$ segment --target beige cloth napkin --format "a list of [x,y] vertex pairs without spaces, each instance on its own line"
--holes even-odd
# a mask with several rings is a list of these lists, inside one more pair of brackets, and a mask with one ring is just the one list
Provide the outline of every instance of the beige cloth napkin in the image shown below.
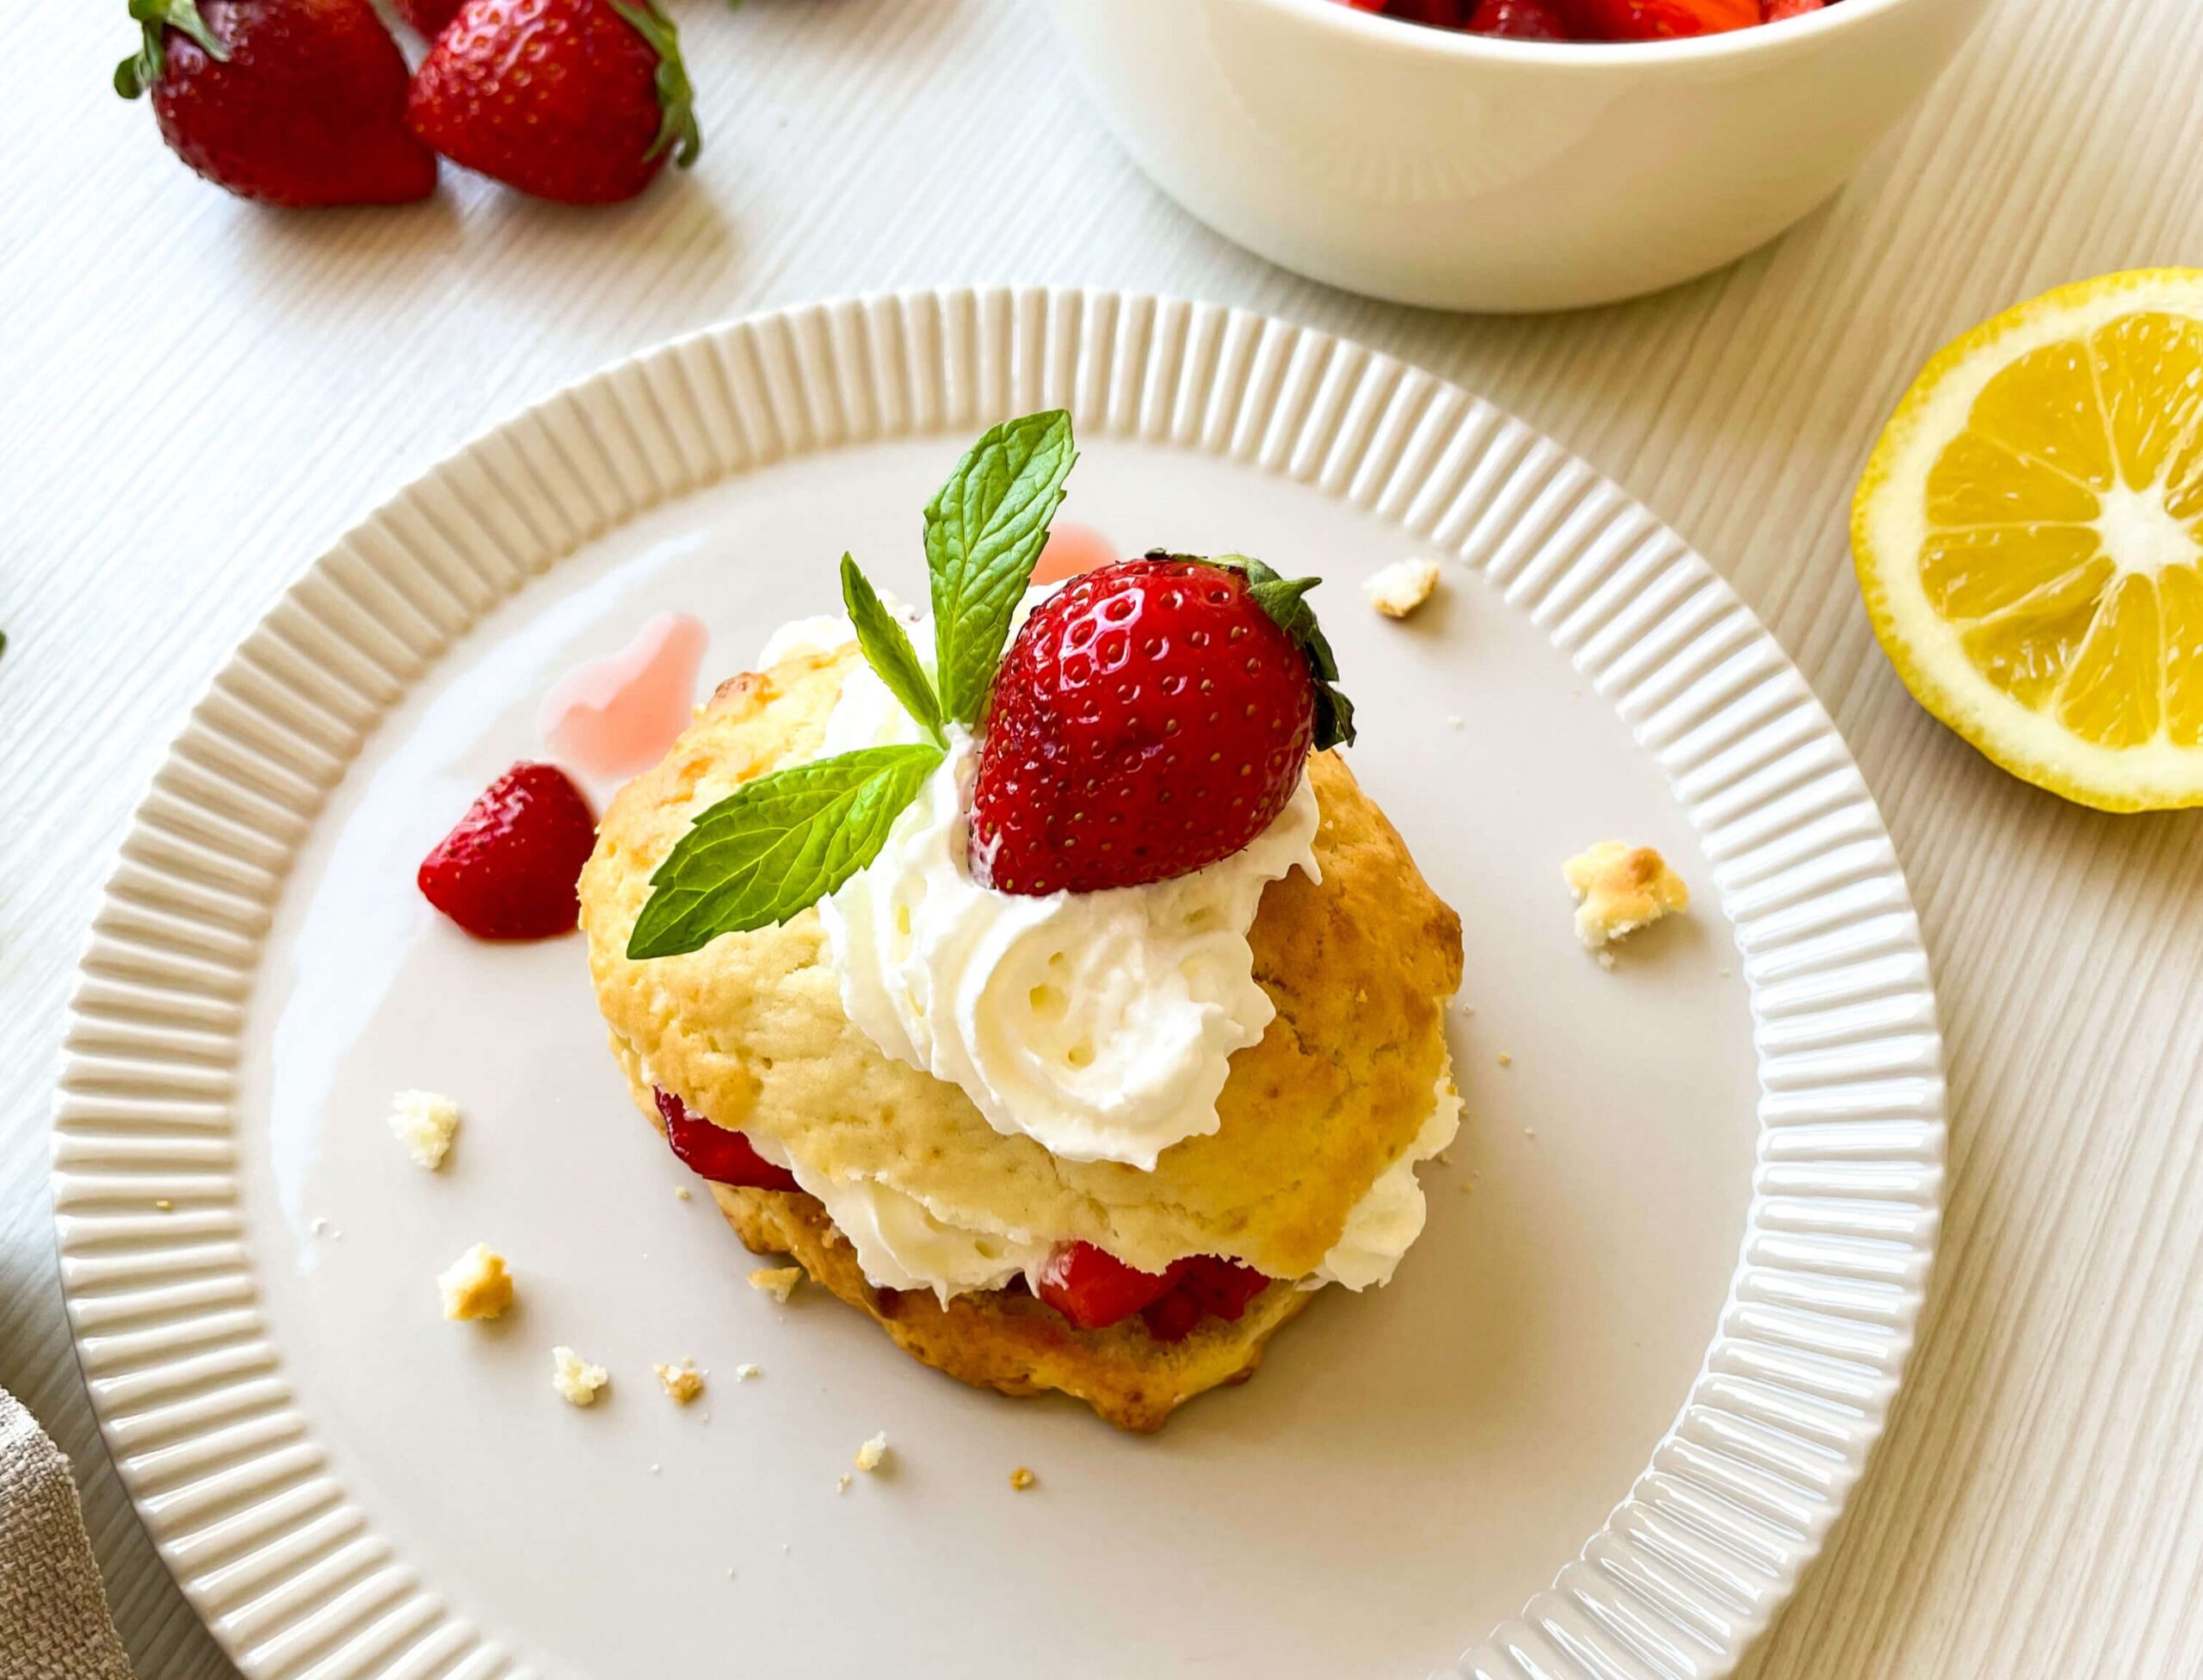
[[0,1388],[0,1680],[130,1680],[130,1667],[112,1624],[66,1461],[22,1406]]

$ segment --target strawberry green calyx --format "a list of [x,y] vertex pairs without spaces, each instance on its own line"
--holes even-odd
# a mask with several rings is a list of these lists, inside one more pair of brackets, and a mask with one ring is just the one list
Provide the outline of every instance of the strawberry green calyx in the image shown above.
[[127,99],[134,99],[158,81],[165,66],[165,31],[173,28],[194,41],[217,62],[226,62],[231,56],[228,47],[214,34],[200,13],[195,0],[129,0],[128,15],[141,25],[142,42],[139,52],[118,65],[113,79],[116,92]]
[[1307,659],[1314,693],[1314,750],[1320,752],[1356,740],[1353,703],[1336,687],[1340,674],[1333,652],[1305,596],[1323,581],[1315,578],[1286,579],[1261,560],[1238,554],[1209,557],[1171,555],[1157,549],[1145,558],[1188,559],[1239,572],[1247,579],[1247,594],[1299,648]]
[[694,108],[694,91],[681,53],[676,25],[651,0],[630,4],[625,0],[612,0],[613,9],[647,41],[660,59],[653,84],[663,114],[660,127],[645,157],[656,158],[671,150],[676,166],[685,169],[692,164],[701,150],[700,133]]

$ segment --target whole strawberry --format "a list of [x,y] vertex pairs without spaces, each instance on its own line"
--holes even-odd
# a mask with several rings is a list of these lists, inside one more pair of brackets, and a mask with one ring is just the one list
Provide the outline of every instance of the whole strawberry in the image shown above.
[[157,125],[165,142],[197,173],[248,199],[289,207],[402,202],[425,197],[435,188],[436,158],[405,127],[408,75],[403,57],[367,0],[207,0],[203,9],[192,0],[131,0],[129,11],[144,30],[140,52],[117,67],[114,85],[127,99],[150,90]]
[[701,145],[675,26],[651,0],[467,0],[437,39],[415,77],[406,119],[417,136],[447,158],[535,196],[577,205],[618,201],[641,193],[671,157],[685,169]]
[[1031,895],[1122,887],[1189,874],[1244,848],[1278,816],[1296,790],[1309,752],[1353,738],[1350,705],[1333,688],[1336,667],[1304,596],[1317,580],[1284,580],[1256,560],[1210,561],[1157,553],[1084,573],[1044,602],[1026,622],[997,672],[973,794],[972,857],[975,875],[1000,892]]
[[532,939],[572,931],[578,923],[578,878],[595,845],[595,818],[583,795],[564,773],[548,763],[521,762],[495,780],[419,867],[416,883],[429,902],[471,935],[487,939]]

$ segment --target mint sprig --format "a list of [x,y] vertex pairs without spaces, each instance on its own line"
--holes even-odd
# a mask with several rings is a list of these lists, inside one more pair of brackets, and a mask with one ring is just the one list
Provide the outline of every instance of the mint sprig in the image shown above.
[[938,745],[947,746],[940,702],[903,625],[887,611],[849,553],[843,553],[840,572],[844,602],[855,632],[861,651],[875,673]]
[[626,954],[632,960],[670,956],[695,951],[720,935],[779,924],[838,888],[876,855],[896,818],[913,800],[945,756],[938,745],[917,744],[865,749],[780,770],[748,783],[702,812],[651,878],[653,891],[632,930]]
[[949,720],[975,726],[984,712],[1014,615],[1047,535],[1049,522],[1062,498],[1064,481],[1077,458],[1070,417],[1061,410],[1004,421],[975,442],[925,510],[924,539],[935,627],[935,676],[942,710]]

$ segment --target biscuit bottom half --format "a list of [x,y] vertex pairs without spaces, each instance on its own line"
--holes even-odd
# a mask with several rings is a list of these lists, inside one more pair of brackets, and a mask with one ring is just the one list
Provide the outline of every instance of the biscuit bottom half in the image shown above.
[[805,1194],[711,1184],[719,1208],[747,1247],[759,1254],[788,1254],[816,1282],[873,1319],[910,1356],[965,1383],[1022,1398],[1056,1390],[1082,1400],[1108,1423],[1134,1434],[1156,1432],[1178,1405],[1210,1388],[1246,1381],[1260,1364],[1268,1339],[1314,1297],[1289,1282],[1274,1282],[1253,1298],[1237,1323],[1206,1317],[1182,1340],[1166,1343],[1152,1338],[1139,1314],[1104,1330],[1082,1331],[1021,1288],[967,1293],[942,1306],[931,1293],[879,1289],[867,1281],[854,1251],[816,1198]]

